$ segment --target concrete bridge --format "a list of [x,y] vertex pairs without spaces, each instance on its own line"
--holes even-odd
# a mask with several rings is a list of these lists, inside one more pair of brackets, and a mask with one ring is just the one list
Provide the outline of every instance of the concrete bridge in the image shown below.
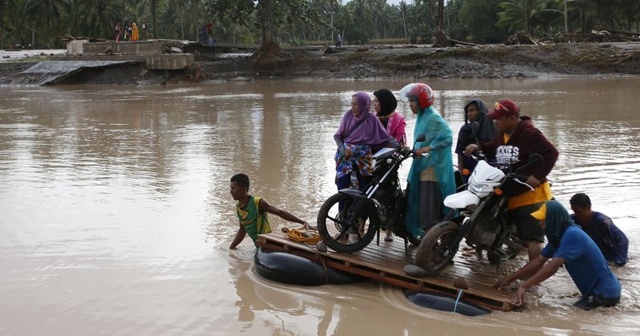
[[133,61],[142,62],[145,69],[152,70],[179,70],[191,67],[194,63],[194,57],[192,53],[186,53],[181,50],[179,41],[155,41],[117,42],[113,41],[99,42],[91,42],[84,40],[74,40],[67,43],[67,56],[71,58],[75,56],[83,60],[98,61]]

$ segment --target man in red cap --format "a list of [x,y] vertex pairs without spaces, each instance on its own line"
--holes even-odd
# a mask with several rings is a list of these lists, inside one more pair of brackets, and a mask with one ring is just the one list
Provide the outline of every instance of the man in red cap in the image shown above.
[[508,216],[510,221],[516,225],[519,237],[524,243],[528,250],[529,260],[533,260],[540,254],[544,240],[544,234],[537,219],[530,215],[542,205],[553,197],[546,177],[554,166],[558,156],[558,152],[554,145],[550,143],[540,130],[535,128],[530,117],[526,116],[520,116],[520,110],[516,103],[508,99],[503,99],[496,103],[494,109],[486,116],[494,120],[498,132],[495,138],[488,142],[468,145],[465,149],[465,154],[470,155],[479,150],[483,151],[488,159],[494,159],[498,168],[503,169],[515,169],[528,163],[531,154],[537,153],[543,157],[543,162],[525,167],[518,172],[528,177],[525,182],[534,189],[516,184],[505,186],[505,194],[509,196],[508,207],[509,211]]

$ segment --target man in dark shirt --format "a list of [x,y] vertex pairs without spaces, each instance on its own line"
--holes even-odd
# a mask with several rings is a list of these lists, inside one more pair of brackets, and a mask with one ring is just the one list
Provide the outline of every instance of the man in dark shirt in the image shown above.
[[571,217],[578,225],[591,237],[602,252],[607,261],[621,267],[626,264],[628,252],[628,239],[624,233],[615,225],[609,217],[599,212],[592,211],[590,198],[585,193],[576,193],[570,200],[571,209],[574,213]]
[[465,150],[466,155],[470,155],[478,150],[482,150],[488,159],[495,159],[496,166],[501,169],[514,169],[527,164],[532,153],[542,155],[542,162],[524,167],[518,172],[526,177],[526,182],[533,190],[515,182],[508,186],[506,184],[503,191],[508,197],[509,221],[516,225],[519,237],[524,243],[527,248],[530,262],[537,257],[542,249],[544,240],[544,234],[537,219],[533,218],[530,214],[539,209],[543,203],[553,198],[547,176],[555,164],[558,157],[558,152],[554,145],[534,126],[531,117],[520,115],[520,109],[516,103],[508,99],[504,99],[497,102],[493,110],[486,116],[495,122],[497,133],[492,141],[468,145]]
[[[462,183],[467,183],[470,175],[477,164],[477,159],[463,154],[467,145],[479,142],[486,142],[490,141],[494,138],[497,131],[494,122],[486,116],[489,112],[484,101],[480,99],[475,98],[468,101],[464,106],[465,118],[465,123],[459,130],[455,152],[458,156],[458,163],[457,161],[458,172],[462,178]],[[477,129],[474,129],[474,123],[477,123]]]

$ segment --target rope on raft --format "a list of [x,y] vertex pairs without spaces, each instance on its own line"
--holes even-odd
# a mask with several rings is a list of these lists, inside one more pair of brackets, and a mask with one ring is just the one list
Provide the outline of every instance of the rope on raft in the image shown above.
[[303,226],[299,229],[282,228],[282,232],[287,234],[288,238],[296,242],[305,244],[316,245],[321,239],[319,235],[315,229],[311,232]]

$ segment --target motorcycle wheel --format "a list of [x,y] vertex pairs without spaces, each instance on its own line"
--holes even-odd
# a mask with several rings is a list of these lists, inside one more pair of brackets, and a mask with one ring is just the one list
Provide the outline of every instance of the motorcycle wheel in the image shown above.
[[430,275],[435,275],[444,269],[448,265],[455,255],[456,251],[447,255],[445,253],[451,242],[455,238],[458,228],[456,223],[448,221],[437,224],[426,232],[415,254],[415,264],[421,267]]
[[[376,211],[373,205],[370,203],[363,204],[344,194],[337,193],[332,196],[323,203],[318,214],[317,221],[317,226],[320,236],[325,244],[332,249],[338,252],[351,253],[361,250],[369,244],[373,239],[377,230],[380,226]],[[354,206],[364,206],[357,212],[365,214],[368,220],[364,221],[364,229],[360,232],[360,221],[354,214]],[[339,211],[339,204],[343,202],[343,210]]]

